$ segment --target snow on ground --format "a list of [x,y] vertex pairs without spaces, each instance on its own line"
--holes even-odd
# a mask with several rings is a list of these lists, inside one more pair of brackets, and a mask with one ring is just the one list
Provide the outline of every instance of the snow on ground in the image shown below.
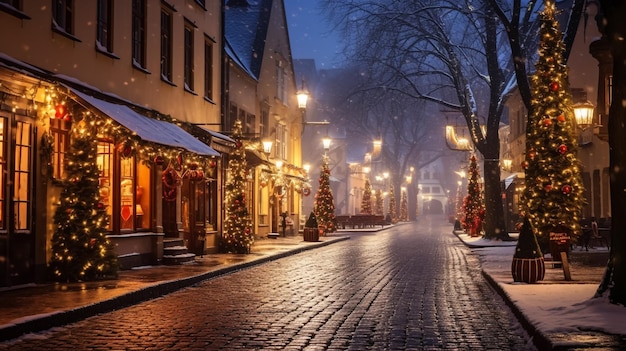
[[595,282],[565,282],[561,275],[560,280],[544,281],[538,284],[514,283],[510,271],[511,263],[515,248],[514,243],[498,241],[491,241],[480,238],[470,238],[461,234],[459,237],[471,246],[481,247],[473,251],[479,255],[482,269],[494,279],[526,317],[536,328],[545,334],[581,330],[589,330],[615,334],[626,335],[626,307],[610,304],[607,297],[593,298],[605,269],[600,267],[593,270]]

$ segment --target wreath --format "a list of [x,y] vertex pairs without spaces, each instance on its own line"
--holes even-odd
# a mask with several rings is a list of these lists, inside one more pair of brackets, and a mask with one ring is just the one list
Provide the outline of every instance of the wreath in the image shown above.
[[163,199],[167,201],[175,201],[177,193],[177,174],[175,170],[169,167],[162,173],[163,193]]
[[302,194],[305,196],[309,196],[311,193],[311,189],[309,188],[303,188],[302,190]]

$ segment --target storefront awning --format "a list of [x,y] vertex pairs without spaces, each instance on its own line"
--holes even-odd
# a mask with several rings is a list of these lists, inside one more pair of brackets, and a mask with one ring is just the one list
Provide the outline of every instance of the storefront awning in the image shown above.
[[127,106],[108,102],[94,97],[70,88],[70,90],[73,94],[105,115],[111,118],[139,136],[142,140],[176,148],[181,148],[200,155],[209,156],[219,156],[220,154],[212,148],[202,142],[175,124],[150,118],[142,115],[136,112]]
[[252,168],[256,167],[260,165],[272,166],[272,163],[265,159],[264,158],[258,151],[249,149],[245,149],[245,156],[248,167]]

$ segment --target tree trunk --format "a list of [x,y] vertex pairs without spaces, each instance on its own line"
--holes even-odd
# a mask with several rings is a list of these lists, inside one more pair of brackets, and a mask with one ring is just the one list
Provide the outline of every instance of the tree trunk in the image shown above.
[[613,57],[613,95],[608,120],[610,159],[609,165],[611,197],[611,249],[609,262],[605,276],[598,289],[596,296],[601,296],[608,290],[610,302],[626,306],[626,193],[626,148],[624,142],[626,138],[626,109],[623,103],[626,99],[626,67],[624,63],[626,59],[626,46],[623,39],[626,34],[626,22],[622,20],[626,13],[626,4],[622,1],[607,1],[601,2],[603,12],[606,19],[606,26],[604,31],[611,44],[611,50]]
[[484,228],[486,239],[493,239],[508,240],[510,239],[504,223],[504,214],[500,184],[500,167],[497,159],[489,159],[485,158],[484,165],[484,185],[485,211],[486,209]]

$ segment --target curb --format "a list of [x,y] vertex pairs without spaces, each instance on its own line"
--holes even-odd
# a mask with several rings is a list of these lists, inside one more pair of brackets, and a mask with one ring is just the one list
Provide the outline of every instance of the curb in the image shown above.
[[533,343],[538,350],[552,350],[553,346],[549,338],[539,331],[525,316],[518,307],[514,304],[506,293],[498,283],[487,273],[483,270],[481,270],[482,275],[500,296],[513,313],[526,332],[527,332]]
[[159,282],[154,285],[134,291],[112,298],[88,305],[78,307],[68,310],[28,317],[18,322],[0,327],[0,341],[7,341],[29,333],[39,332],[44,330],[77,322],[98,314],[107,313],[154,299],[202,282],[220,276],[282,258],[349,239],[349,235],[303,247],[233,265],[212,271],[181,279]]

